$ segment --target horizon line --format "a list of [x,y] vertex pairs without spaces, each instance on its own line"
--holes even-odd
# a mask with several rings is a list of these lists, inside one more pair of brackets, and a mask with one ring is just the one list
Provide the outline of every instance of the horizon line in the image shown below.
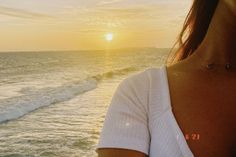
[[51,49],[45,50],[14,50],[0,51],[0,53],[9,53],[20,52],[18,53],[23,52],[63,52],[72,51],[70,52],[77,51],[107,51],[112,50],[127,49],[141,49],[148,48],[163,49],[171,49],[171,47],[119,47],[121,48],[117,48],[103,49],[64,49],[66,50],[61,49],[57,49],[51,50],[53,49],[49,50]]

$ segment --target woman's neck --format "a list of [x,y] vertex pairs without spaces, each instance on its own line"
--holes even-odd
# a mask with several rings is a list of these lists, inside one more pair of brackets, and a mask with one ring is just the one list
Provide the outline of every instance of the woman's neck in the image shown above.
[[219,0],[219,3],[216,9],[208,30],[206,35],[204,39],[197,49],[190,58],[195,58],[197,64],[198,63],[203,64],[213,62],[217,64],[222,65],[223,69],[225,64],[229,61],[236,72],[236,19],[236,11],[234,12],[232,11],[236,9],[235,7],[233,10],[229,4],[225,3],[224,0]]

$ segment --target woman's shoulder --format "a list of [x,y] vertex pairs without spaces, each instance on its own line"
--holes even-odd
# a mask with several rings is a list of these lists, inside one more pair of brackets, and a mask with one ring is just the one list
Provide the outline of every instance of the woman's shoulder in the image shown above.
[[159,67],[149,67],[145,69],[135,73],[131,74],[127,77],[121,82],[123,84],[128,83],[132,85],[143,87],[148,87],[144,85],[150,84],[150,81],[154,81],[152,80],[155,79],[155,81],[159,81],[157,80],[158,78],[156,77],[160,77],[162,71],[164,67],[164,65],[163,65]]
[[121,81],[116,91],[118,95],[125,95],[131,99],[133,99],[134,102],[138,100],[140,103],[146,107],[147,107],[150,100],[150,99],[154,99],[157,96],[158,92],[160,93],[162,86],[162,71],[164,67],[162,66],[158,67],[150,67],[138,72],[131,74]]
[[[151,67],[144,70],[131,74],[124,79],[118,86],[113,96],[107,112],[97,148],[113,148],[111,151],[115,151],[115,148],[123,148],[131,150],[135,150],[144,153],[139,157],[143,156],[148,155],[149,151],[150,142],[149,119],[150,111],[149,104],[151,104],[155,101],[149,100],[156,96],[153,91],[156,86],[152,84],[151,79],[152,81],[153,76],[159,73],[160,68],[155,68]],[[110,155],[106,156],[112,156],[112,152],[111,154],[107,149],[103,150]],[[101,151],[97,151],[98,153],[103,154]],[[139,156],[134,154],[132,155],[129,156]],[[121,154],[122,152],[117,153]]]

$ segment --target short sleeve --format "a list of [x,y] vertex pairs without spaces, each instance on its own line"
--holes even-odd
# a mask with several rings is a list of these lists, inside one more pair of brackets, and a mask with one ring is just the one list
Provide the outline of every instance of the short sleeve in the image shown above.
[[100,136],[99,142],[96,147],[96,152],[98,148],[121,148],[134,150],[142,152],[148,155],[149,154],[150,136],[148,125],[148,88],[149,86],[146,71],[143,71],[136,74],[130,76],[121,81],[121,82],[117,87],[107,111]]

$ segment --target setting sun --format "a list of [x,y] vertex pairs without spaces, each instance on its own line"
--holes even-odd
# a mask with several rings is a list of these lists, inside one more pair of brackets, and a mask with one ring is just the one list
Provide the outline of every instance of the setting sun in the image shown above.
[[107,33],[105,36],[106,40],[108,41],[112,41],[113,39],[113,34],[111,33]]

